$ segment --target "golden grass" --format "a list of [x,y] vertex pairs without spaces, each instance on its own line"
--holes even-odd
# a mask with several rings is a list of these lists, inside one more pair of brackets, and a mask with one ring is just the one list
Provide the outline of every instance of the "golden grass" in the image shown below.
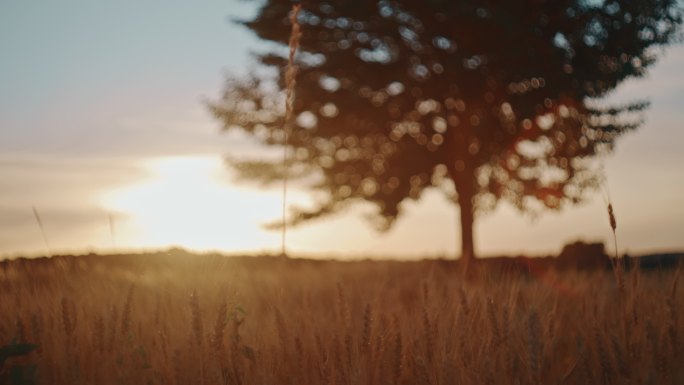
[[[36,365],[39,383],[52,384],[624,384],[684,384],[681,308],[682,295],[675,271],[645,273],[625,272],[626,284],[621,295],[610,271],[588,273],[547,271],[544,276],[483,272],[478,280],[463,282],[455,267],[440,261],[410,262],[320,262],[274,259],[238,259],[160,254],[132,256],[57,258],[40,262],[17,261],[0,265],[0,347],[13,340],[39,344],[39,349],[20,359]],[[19,361],[9,359],[5,369]]]

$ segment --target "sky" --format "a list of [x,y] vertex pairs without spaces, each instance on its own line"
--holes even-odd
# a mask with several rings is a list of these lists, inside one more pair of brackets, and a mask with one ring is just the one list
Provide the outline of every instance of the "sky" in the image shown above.
[[[280,218],[280,191],[236,182],[222,160],[227,156],[253,156],[268,152],[240,133],[221,134],[220,124],[211,117],[204,103],[219,97],[227,74],[244,74],[256,63],[252,54],[272,47],[230,20],[255,15],[256,1],[119,1],[115,2],[2,0],[0,10],[0,258],[49,253],[155,249],[177,246],[194,250],[252,254],[278,251],[281,233],[264,230],[262,225]],[[684,141],[684,45],[668,47],[645,78],[624,82],[607,100],[615,102],[649,99],[652,103],[643,126],[619,139],[614,153],[605,158],[606,184],[617,215],[619,251],[633,254],[684,249],[684,156],[680,146]],[[388,233],[377,233],[362,217],[372,209],[363,204],[330,219],[308,223],[288,232],[287,247],[297,255],[335,257],[451,257],[459,250],[457,210],[436,191],[430,191],[418,202],[405,203],[403,216]],[[612,243],[604,201],[599,192],[588,195],[586,203],[535,217],[520,214],[505,203],[476,221],[475,246],[482,255],[556,254],[565,243],[579,240]],[[290,203],[306,204],[310,198],[305,190],[294,189]],[[31,208],[36,207],[47,243]]]

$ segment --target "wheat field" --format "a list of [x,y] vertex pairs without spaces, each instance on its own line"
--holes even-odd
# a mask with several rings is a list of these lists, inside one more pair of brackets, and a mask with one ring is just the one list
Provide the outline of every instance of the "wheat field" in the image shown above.
[[683,384],[684,378],[681,308],[683,296],[677,285],[678,270],[646,272],[626,271],[618,282],[611,271],[583,272],[538,271],[506,273],[495,269],[482,269],[464,281],[453,263],[442,261],[402,262],[374,261],[340,262],[189,255],[177,252],[139,255],[61,257],[0,263],[0,347],[31,343],[38,347],[28,354],[7,358],[2,369],[0,383],[77,384],[520,384]]

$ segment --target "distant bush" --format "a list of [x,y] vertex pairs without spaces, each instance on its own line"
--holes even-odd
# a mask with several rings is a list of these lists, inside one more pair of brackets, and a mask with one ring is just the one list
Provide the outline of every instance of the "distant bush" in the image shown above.
[[611,262],[610,258],[605,251],[605,247],[603,243],[586,243],[579,241],[564,246],[557,259],[556,266],[562,269],[566,269],[570,268],[582,270],[587,270],[604,269],[611,266]]

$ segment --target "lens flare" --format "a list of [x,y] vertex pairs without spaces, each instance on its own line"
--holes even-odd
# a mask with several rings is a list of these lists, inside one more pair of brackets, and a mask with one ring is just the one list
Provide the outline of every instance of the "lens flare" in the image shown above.
[[123,238],[120,247],[158,247],[179,246],[195,250],[218,250],[231,251],[256,250],[277,247],[277,235],[260,229],[260,224],[273,220],[279,211],[279,201],[274,193],[240,188],[230,185],[230,176],[220,158],[206,157],[170,157],[153,159],[143,165],[151,173],[149,178],[136,184],[112,191],[102,197],[101,202],[104,208],[126,219],[118,222],[119,238]]

